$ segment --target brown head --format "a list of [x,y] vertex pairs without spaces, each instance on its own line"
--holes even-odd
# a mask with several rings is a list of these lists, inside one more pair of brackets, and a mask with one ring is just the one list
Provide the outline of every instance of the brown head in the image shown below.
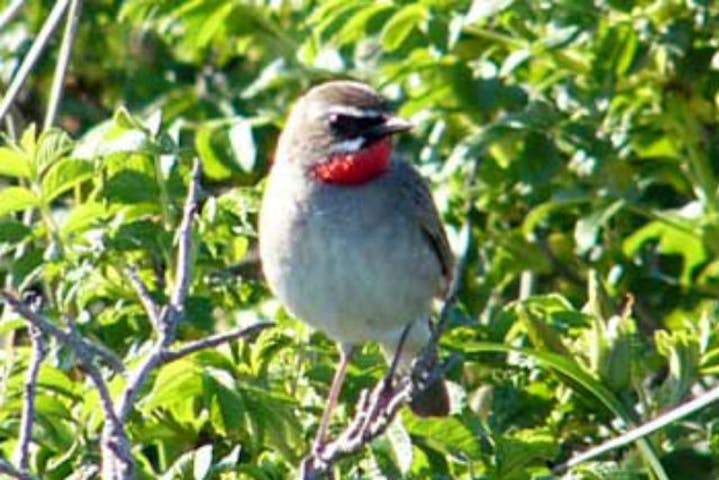
[[391,134],[411,129],[411,124],[395,115],[384,98],[372,88],[362,83],[350,81],[331,81],[312,88],[294,106],[279,140],[276,162],[286,162],[299,166],[301,170],[321,181],[340,184],[356,184],[368,181],[385,171],[389,164],[391,152]]

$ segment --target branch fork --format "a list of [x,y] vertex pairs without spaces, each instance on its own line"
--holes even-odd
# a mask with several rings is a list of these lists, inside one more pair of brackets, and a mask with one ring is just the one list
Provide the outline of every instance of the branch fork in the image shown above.
[[[211,348],[241,338],[249,336],[274,324],[268,321],[190,342],[175,349],[170,348],[175,341],[177,327],[186,312],[184,307],[191,283],[192,255],[192,230],[199,197],[201,170],[200,161],[196,160],[192,169],[191,180],[176,237],[178,244],[174,280],[168,303],[162,306],[158,305],[150,295],[150,291],[134,269],[130,268],[128,272],[129,281],[135,290],[155,330],[156,338],[148,353],[136,368],[128,372],[120,359],[110,350],[83,337],[71,319],[67,319],[68,328],[61,328],[20,300],[17,294],[9,291],[0,291],[0,297],[4,299],[6,305],[27,321],[30,326],[34,349],[26,384],[26,397],[18,453],[18,468],[0,458],[0,472],[22,480],[34,478],[27,470],[31,427],[34,420],[34,388],[38,369],[43,356],[42,334],[53,337],[73,351],[79,361],[81,369],[87,374],[99,394],[105,421],[100,439],[101,455],[101,477],[105,480],[129,480],[136,477],[131,443],[125,428],[125,424],[140,391],[152,372],[163,365],[204,349]],[[126,384],[116,400],[111,396],[107,381],[96,364],[100,359],[118,373],[126,377]]]

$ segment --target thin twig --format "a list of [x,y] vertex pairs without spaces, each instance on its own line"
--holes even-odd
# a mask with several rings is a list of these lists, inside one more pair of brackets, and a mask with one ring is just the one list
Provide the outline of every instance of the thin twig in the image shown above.
[[[116,446],[115,450],[117,458],[126,458],[130,456],[130,444],[122,423],[117,419],[107,383],[103,378],[98,368],[93,361],[95,357],[101,356],[105,359],[110,358],[110,363],[119,362],[120,370],[124,369],[122,363],[113,356],[107,357],[108,353],[103,349],[82,338],[72,322],[68,331],[61,329],[23,303],[12,293],[6,291],[0,293],[6,304],[22,317],[35,329],[41,332],[54,337],[73,351],[78,358],[82,367],[86,371],[98,390],[105,419],[105,428],[112,433],[111,438]],[[26,392],[25,402],[23,406],[24,411],[34,406],[33,396]],[[28,411],[27,418],[33,418],[32,412]],[[29,442],[29,433],[28,440],[20,440],[22,450],[22,442]],[[27,426],[23,421],[23,428],[33,428]],[[29,371],[33,370],[34,360]],[[20,477],[15,478],[33,478],[28,476]]]
[[23,471],[19,470],[6,460],[0,457],[0,473],[10,476],[12,478],[20,480],[34,480],[36,477],[28,472]]
[[62,96],[66,72],[69,63],[73,43],[76,35],[77,27],[81,13],[82,7],[82,0],[71,0],[67,15],[65,28],[62,41],[58,55],[58,59],[55,70],[43,128],[45,130],[49,129],[54,124],[58,109]]
[[[107,383],[102,376],[98,368],[86,358],[83,366],[85,371],[90,378],[98,392],[105,421],[102,438],[103,446],[113,452],[114,456],[122,461],[126,465],[133,465],[133,461],[131,453],[131,445],[124,424],[118,418],[116,414],[114,404]],[[108,461],[103,455],[103,462]]]
[[9,6],[0,14],[0,30],[3,30],[7,24],[11,22],[18,14],[25,1],[26,0],[13,0]]
[[41,364],[46,355],[47,351],[42,332],[38,327],[30,324],[29,331],[32,347],[32,352],[26,376],[23,404],[20,427],[20,433],[17,446],[15,453],[15,462],[20,470],[27,470],[29,466],[29,449],[32,438],[32,431],[35,419],[35,399],[37,380]]
[[228,332],[215,335],[190,342],[175,350],[166,351],[162,357],[162,363],[169,363],[180,359],[196,352],[209,348],[213,348],[222,344],[255,334],[260,331],[275,325],[275,322],[260,322],[250,326],[235,329]]
[[51,35],[58,26],[62,16],[67,7],[70,0],[58,0],[53,7],[51,11],[36,37],[30,49],[23,60],[8,89],[0,104],[0,120],[5,116],[13,103],[30,72],[34,66]]
[[[115,404],[114,412],[120,429],[106,426],[102,435],[103,450],[102,455],[102,478],[128,480],[134,477],[134,463],[124,431],[121,427],[127,418],[140,391],[151,372],[161,365],[175,337],[177,326],[184,314],[184,306],[189,289],[191,276],[191,264],[192,229],[199,196],[201,169],[200,160],[195,160],[192,171],[191,179],[183,211],[183,215],[178,231],[178,249],[173,289],[168,304],[164,306],[158,316],[153,306],[147,313],[149,317],[157,316],[156,328],[158,336],[149,353],[136,369],[132,372],[119,399]],[[145,285],[138,281],[134,288],[140,287],[140,297],[146,309],[155,303],[146,301],[150,298]]]
[[699,396],[669,411],[662,415],[615,438],[611,439],[600,445],[580,454],[574,456],[569,461],[554,468],[555,472],[560,473],[566,472],[570,468],[597,457],[612,450],[632,443],[662,428],[715,402],[719,401],[719,387],[715,387]]
[[98,391],[103,411],[105,415],[105,421],[113,426],[116,430],[120,431],[123,430],[123,424],[119,420],[115,414],[113,401],[107,384],[103,378],[98,368],[86,361],[83,363],[83,368],[95,386]]
[[124,421],[129,413],[140,389],[149,375],[162,361],[163,356],[175,338],[176,328],[184,313],[184,304],[189,288],[190,281],[192,233],[193,218],[197,207],[201,171],[199,159],[193,165],[191,180],[178,233],[178,250],[176,266],[175,282],[169,303],[162,309],[158,323],[160,334],[150,353],[131,375],[118,403],[116,411],[120,421]]
[[[192,228],[193,218],[198,205],[199,193],[199,188],[201,176],[201,166],[198,158],[194,163],[191,176],[191,180],[183,213],[183,217],[180,226],[178,234],[178,250],[176,270],[175,283],[170,299],[169,305],[175,311],[174,315],[182,314],[184,309],[184,302],[188,292],[191,278],[192,251]],[[173,312],[169,312],[170,317],[166,320],[172,321]]]
[[106,348],[88,341],[81,337],[73,335],[72,333],[58,327],[42,315],[34,311],[27,306],[12,292],[5,290],[0,293],[0,295],[8,305],[27,321],[38,328],[46,334],[54,337],[78,354],[86,353],[94,357],[99,357],[117,372],[123,372],[125,367],[121,361],[116,355]]
[[160,310],[156,303],[152,297],[146,284],[139,276],[136,268],[133,266],[127,269],[128,277],[149,317],[152,324],[155,329],[159,329],[160,314]]

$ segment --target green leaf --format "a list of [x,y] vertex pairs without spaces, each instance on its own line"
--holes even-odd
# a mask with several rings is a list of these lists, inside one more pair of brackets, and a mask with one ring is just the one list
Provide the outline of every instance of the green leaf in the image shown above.
[[196,364],[192,361],[183,359],[171,363],[162,367],[159,372],[153,386],[152,390],[148,395],[142,406],[144,411],[149,412],[157,408],[163,407],[171,409],[178,404],[183,404],[187,402],[187,399],[202,393],[202,385],[201,374]]
[[471,459],[479,460],[482,455],[482,449],[475,434],[463,423],[457,417],[439,418],[420,418],[409,414],[402,417],[408,432],[414,437],[420,437],[422,442],[434,449],[443,453],[452,455],[461,454]]
[[691,285],[693,273],[696,267],[704,263],[708,257],[706,249],[701,237],[692,231],[692,222],[672,214],[658,213],[662,220],[650,222],[624,239],[622,249],[629,258],[635,256],[643,245],[650,240],[658,240],[658,252],[667,255],[680,255],[684,261],[680,278],[681,285]]
[[18,178],[28,178],[31,173],[29,158],[22,151],[8,147],[0,147],[0,175]]
[[49,203],[63,193],[80,183],[90,178],[94,172],[94,167],[89,161],[76,159],[66,158],[52,165],[44,176],[41,184],[43,197],[44,201]]
[[235,175],[252,172],[255,167],[257,159],[257,147],[253,132],[253,125],[251,121],[244,119],[234,119],[230,121],[211,122],[202,126],[198,131],[195,140],[195,146],[203,163],[203,173],[209,178],[216,180],[225,180]]
[[350,18],[339,30],[334,37],[340,46],[356,42],[367,35],[368,24],[376,17],[391,10],[393,7],[391,2],[376,2],[368,6],[353,14]]
[[673,406],[687,395],[691,387],[697,381],[700,358],[700,350],[699,343],[692,333],[683,331],[668,332],[664,330],[657,330],[654,336],[658,352],[666,358],[669,369],[667,377],[658,393],[660,403],[664,406]]
[[[442,341],[449,347],[453,347],[467,355],[490,352],[501,353],[508,353],[515,352],[532,358],[544,366],[564,375],[598,399],[607,409],[620,420],[624,429],[628,429],[633,423],[633,416],[626,409],[620,400],[608,389],[582,368],[574,361],[557,354],[540,350],[528,349],[487,342],[471,342],[453,343]],[[661,464],[654,449],[646,439],[641,438],[635,441],[642,456],[657,477],[663,480],[669,479]]]
[[108,179],[103,190],[103,195],[111,202],[115,202],[125,204],[133,204],[145,202],[152,202],[158,199],[159,190],[154,178],[147,174],[136,170],[127,170],[118,172]]
[[65,397],[75,402],[82,401],[82,395],[78,394],[78,389],[71,378],[63,371],[46,363],[43,363],[38,376],[38,387],[59,396]]
[[3,335],[9,332],[24,328],[27,326],[26,321],[21,318],[17,317],[7,317],[0,320],[0,335]]
[[57,129],[50,129],[41,134],[37,144],[37,148],[35,152],[34,161],[35,170],[38,175],[42,176],[46,170],[56,163],[61,158],[68,154],[71,150],[73,146],[73,142],[67,134],[61,130]]
[[62,235],[67,238],[72,234],[83,232],[96,224],[102,218],[107,214],[107,209],[103,204],[95,202],[87,202],[74,207],[67,216],[62,224],[61,231]]
[[551,433],[534,430],[521,430],[508,435],[503,435],[498,438],[495,445],[496,465],[495,478],[507,479],[522,478],[522,474],[528,466],[543,466],[548,462],[556,459],[560,451],[559,445],[555,436]]
[[31,123],[23,132],[20,139],[20,145],[21,149],[29,154],[34,155],[35,150],[37,146],[37,141],[36,137],[37,133],[35,123]]
[[40,204],[38,197],[31,191],[25,187],[15,186],[0,189],[0,217],[18,211],[36,207]]
[[14,220],[6,220],[4,221],[0,221],[0,242],[16,243],[22,240],[31,233],[31,229],[22,223]]
[[522,226],[522,231],[525,236],[530,236],[540,224],[544,223],[554,212],[578,206],[591,201],[592,197],[584,195],[579,195],[566,198],[556,198],[545,202],[533,208],[524,218]]
[[596,207],[587,215],[579,219],[576,224],[574,234],[575,241],[578,253],[582,255],[587,253],[596,245],[600,229],[604,227],[611,218],[622,209],[625,203],[623,200],[618,200],[605,207]]
[[419,27],[421,23],[428,19],[429,13],[426,7],[420,3],[415,3],[403,7],[390,18],[385,25],[380,35],[383,47],[388,51],[394,51],[400,47],[414,29]]
[[248,414],[243,398],[237,391],[225,385],[225,380],[216,378],[221,375],[227,375],[227,372],[221,372],[214,369],[207,369],[204,376],[205,393],[211,396],[211,420],[216,429],[226,435],[237,435],[243,426],[244,417]]

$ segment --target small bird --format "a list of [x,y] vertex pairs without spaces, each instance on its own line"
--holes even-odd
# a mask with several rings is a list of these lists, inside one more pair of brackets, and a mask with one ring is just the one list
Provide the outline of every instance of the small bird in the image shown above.
[[[453,261],[447,238],[427,185],[418,172],[407,162],[392,156],[392,135],[409,130],[412,125],[394,114],[385,98],[368,85],[353,81],[330,81],[310,89],[294,106],[279,139],[274,164],[269,175],[261,207],[259,225],[259,248],[264,273],[272,291],[290,313],[338,341],[341,356],[315,443],[316,448],[323,441],[331,412],[337,401],[352,351],[357,345],[371,341],[379,342],[388,361],[394,359],[403,331],[411,325],[397,360],[398,372],[408,372],[413,360],[430,339],[430,315],[433,299],[443,294],[450,281]],[[411,402],[412,411],[423,416],[447,415],[450,408],[445,382],[439,381]]]

